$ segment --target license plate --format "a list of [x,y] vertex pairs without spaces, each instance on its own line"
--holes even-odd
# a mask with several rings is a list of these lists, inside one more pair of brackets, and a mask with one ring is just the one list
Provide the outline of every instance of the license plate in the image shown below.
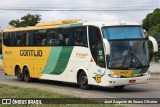
[[130,85],[131,84],[135,84],[136,82],[136,80],[129,80]]

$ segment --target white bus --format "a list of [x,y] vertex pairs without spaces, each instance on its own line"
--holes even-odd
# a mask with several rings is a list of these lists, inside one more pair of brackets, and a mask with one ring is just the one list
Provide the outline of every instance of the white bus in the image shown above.
[[91,22],[87,21],[71,20],[63,20],[61,21],[39,23],[35,26],[31,27],[17,28],[12,28],[3,30],[3,44],[2,42],[3,50],[4,73],[9,75],[13,75],[17,76],[18,81],[19,80],[28,82],[34,78],[53,80],[69,82],[76,83],[83,89],[88,89],[91,85],[106,86],[113,86],[116,88],[120,89],[127,85],[139,84],[148,82],[150,77],[149,68],[150,64],[149,59],[149,55],[147,43],[148,39],[153,42],[154,52],[158,51],[157,41],[152,37],[147,38],[144,34],[142,27],[138,24],[133,22],[121,21],[95,21]]

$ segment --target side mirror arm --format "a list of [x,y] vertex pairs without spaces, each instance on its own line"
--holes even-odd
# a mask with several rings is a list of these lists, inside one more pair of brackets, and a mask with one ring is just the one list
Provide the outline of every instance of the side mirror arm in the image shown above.
[[158,44],[155,38],[151,36],[149,36],[148,39],[149,40],[152,42],[153,46],[153,50],[154,52],[158,52]]
[[103,38],[104,49],[105,55],[110,55],[110,44],[108,40]]

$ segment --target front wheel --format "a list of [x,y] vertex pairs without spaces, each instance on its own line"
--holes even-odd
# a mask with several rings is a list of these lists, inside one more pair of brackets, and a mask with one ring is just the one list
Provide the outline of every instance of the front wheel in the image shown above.
[[90,86],[88,84],[88,79],[86,73],[84,71],[80,73],[78,77],[78,81],[80,88],[84,89],[85,90],[90,88]]

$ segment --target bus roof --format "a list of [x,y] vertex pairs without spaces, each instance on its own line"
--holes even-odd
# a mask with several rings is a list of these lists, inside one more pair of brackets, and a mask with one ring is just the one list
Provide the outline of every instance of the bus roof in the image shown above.
[[141,25],[135,22],[127,21],[114,20],[110,20],[112,21],[94,21],[86,22],[83,24],[88,25],[94,25],[99,27],[110,26],[126,26],[129,25],[127,26],[131,25],[135,26],[134,25],[136,26]]
[[7,32],[22,31],[34,30],[43,29],[55,28],[68,27],[80,26],[85,25],[91,25],[100,27],[107,26],[118,26],[133,25],[139,25],[138,23],[126,21],[89,21],[73,20],[58,20],[60,21],[47,22],[43,22],[39,23],[34,26],[25,27],[21,27],[17,28],[15,27],[4,29],[3,32]]

